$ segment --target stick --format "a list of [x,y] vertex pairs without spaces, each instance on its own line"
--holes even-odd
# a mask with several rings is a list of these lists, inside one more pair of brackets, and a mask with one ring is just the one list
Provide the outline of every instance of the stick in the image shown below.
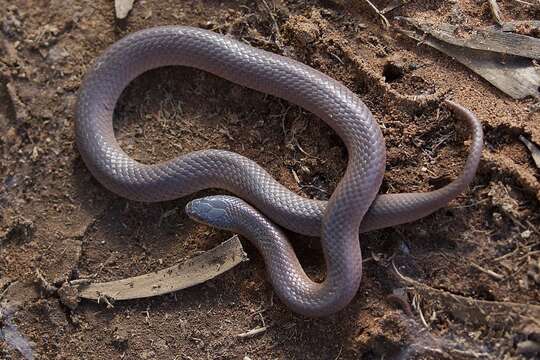
[[369,0],[364,0],[376,13],[381,19],[385,28],[387,29],[390,28],[390,24],[388,20],[380,10]]
[[504,279],[504,275],[499,274],[494,272],[494,271],[487,269],[484,268],[477,264],[473,262],[471,262],[471,266],[472,266],[478,270],[489,275],[498,280],[502,280]]
[[491,12],[494,19],[497,23],[497,24],[502,26],[503,24],[503,22],[500,14],[500,10],[496,0],[488,0],[490,7]]
[[247,338],[252,337],[256,335],[266,331],[268,327],[264,326],[262,327],[258,327],[243,333],[237,335],[238,338]]

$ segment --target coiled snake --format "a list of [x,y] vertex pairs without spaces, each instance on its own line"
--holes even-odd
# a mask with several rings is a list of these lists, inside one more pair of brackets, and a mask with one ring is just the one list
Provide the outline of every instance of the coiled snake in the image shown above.
[[[444,206],[467,186],[474,176],[482,152],[482,130],[479,122],[469,111],[450,101],[445,102],[459,117],[467,121],[472,130],[472,142],[463,173],[449,185],[432,192],[383,195],[377,195],[385,169],[385,146],[380,128],[363,102],[342,84],[314,69],[291,59],[251,47],[232,39],[209,31],[188,27],[173,26],[152,28],[134,33],[113,44],[97,61],[81,86],[76,112],[76,134],[79,151],[92,174],[108,189],[130,199],[148,202],[167,201],[209,188],[224,189],[240,197],[219,196],[195,200],[185,208],[189,215],[199,221],[243,233],[261,250],[275,291],[292,310],[308,316],[324,316],[340,310],[350,302],[359,287],[362,272],[359,233],[416,220]],[[343,141],[348,151],[348,164],[344,175],[328,202],[308,199],[295,194],[280,184],[256,163],[235,153],[218,150],[197,151],[157,164],[146,165],[133,160],[119,146],[114,136],[112,117],[117,100],[126,86],[136,77],[149,69],[171,65],[181,65],[201,69],[246,87],[284,99],[314,113],[334,129]],[[312,282],[304,272],[283,232],[274,223],[297,233],[320,236],[326,263],[327,276],[322,283]]]

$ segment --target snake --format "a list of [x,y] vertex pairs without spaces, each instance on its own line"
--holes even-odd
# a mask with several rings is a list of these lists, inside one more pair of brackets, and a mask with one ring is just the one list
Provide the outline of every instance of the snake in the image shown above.
[[[158,202],[172,200],[207,189],[220,189],[234,195],[221,195],[193,200],[186,205],[186,213],[194,220],[214,226],[240,232],[260,250],[275,293],[292,311],[308,317],[328,316],[341,310],[351,302],[359,288],[362,275],[362,256],[359,238],[361,233],[409,222],[426,216],[443,207],[464,190],[473,179],[481,157],[483,137],[481,124],[471,111],[449,100],[443,102],[457,117],[467,122],[472,134],[469,152],[463,170],[456,179],[440,189],[424,193],[378,194],[385,173],[386,147],[381,129],[371,112],[355,93],[336,80],[311,67],[293,59],[250,46],[233,38],[203,29],[185,26],[161,26],[133,32],[114,43],[99,56],[82,81],[75,110],[75,129],[77,146],[83,160],[90,172],[105,188],[125,198],[143,202]],[[147,164],[136,161],[123,151],[116,139],[113,127],[113,114],[119,97],[130,82],[146,71],[165,66],[184,66],[199,69],[251,89],[283,99],[312,113],[328,124],[342,140],[347,150],[347,164],[345,172],[328,201],[305,198],[282,185],[257,163],[237,153],[216,149],[194,151],[162,162]],[[301,234],[319,237],[325,262],[325,278],[319,282],[313,280],[305,273],[283,229]]]

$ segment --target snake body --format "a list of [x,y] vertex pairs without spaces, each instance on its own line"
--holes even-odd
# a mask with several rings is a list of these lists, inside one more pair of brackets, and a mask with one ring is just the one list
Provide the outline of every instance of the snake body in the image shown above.
[[[80,89],[76,112],[76,135],[78,147],[84,161],[94,176],[111,191],[133,200],[152,202],[171,200],[208,188],[220,188],[233,193],[243,200],[224,196],[188,204],[187,213],[200,221],[242,232],[260,248],[267,264],[272,282],[281,299],[294,311],[309,316],[324,316],[340,310],[350,302],[359,287],[362,270],[358,233],[415,220],[440,208],[462,191],[472,179],[479,162],[482,146],[482,130],[480,124],[469,111],[454,103],[446,102],[458,115],[468,121],[473,131],[473,140],[464,171],[457,179],[444,188],[428,193],[377,195],[383,177],[385,164],[385,146],[380,128],[363,102],[352,92],[335,80],[312,68],[291,59],[255,48],[210,31],[189,27],[171,26],[146,29],[132,34],[115,43],[101,55],[87,75]],[[256,163],[238,154],[220,150],[197,151],[157,164],[142,164],[129,157],[120,147],[115,139],[112,122],[115,105],[124,88],[135,78],[147,70],[170,65],[188,66],[203,70],[249,88],[285,99],[315,114],[333,128],[343,141],[348,151],[348,164],[345,173],[328,202],[309,199],[297,195],[279,183]],[[326,263],[327,276],[322,283],[313,282],[304,273],[290,245],[274,222],[297,233],[320,236]],[[235,224],[224,224],[220,215],[228,214]],[[260,237],[261,243],[252,237]]]

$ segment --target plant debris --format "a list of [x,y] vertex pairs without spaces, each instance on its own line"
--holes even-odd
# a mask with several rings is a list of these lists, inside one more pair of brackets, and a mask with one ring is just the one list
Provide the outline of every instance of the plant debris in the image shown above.
[[487,325],[489,326],[503,323],[508,325],[519,324],[532,319],[540,319],[540,305],[520,303],[480,300],[450,293],[450,292],[434,288],[415,280],[400,273],[393,262],[394,273],[395,272],[399,279],[403,281],[408,285],[413,287],[415,291],[421,294],[424,298],[428,297],[444,307],[445,311],[452,313],[457,318],[468,323]]
[[131,10],[133,6],[134,0],[115,0],[115,12],[117,19],[121,20],[126,18],[128,14]]
[[537,167],[540,168],[540,148],[535,144],[520,134],[519,139],[527,148],[530,152],[533,159]]
[[496,0],[488,0],[491,12],[494,19],[499,25],[502,25],[503,23],[500,12],[500,9],[498,5]]
[[119,280],[102,283],[81,283],[77,281],[73,284],[79,288],[79,297],[98,301],[104,299],[108,302],[113,301],[143,298],[167,294],[203,283],[229,270],[247,259],[238,236],[233,237],[214,248],[184,263],[151,273]]
[[426,21],[404,17],[396,17],[403,23],[416,29],[418,31],[412,31],[400,28],[400,32],[418,41],[434,48],[457,60],[484,78],[502,91],[516,99],[520,99],[528,96],[539,97],[540,77],[540,69],[531,59],[540,60],[540,39],[524,35],[502,31],[492,28],[467,30],[459,26],[443,23],[432,24]]

